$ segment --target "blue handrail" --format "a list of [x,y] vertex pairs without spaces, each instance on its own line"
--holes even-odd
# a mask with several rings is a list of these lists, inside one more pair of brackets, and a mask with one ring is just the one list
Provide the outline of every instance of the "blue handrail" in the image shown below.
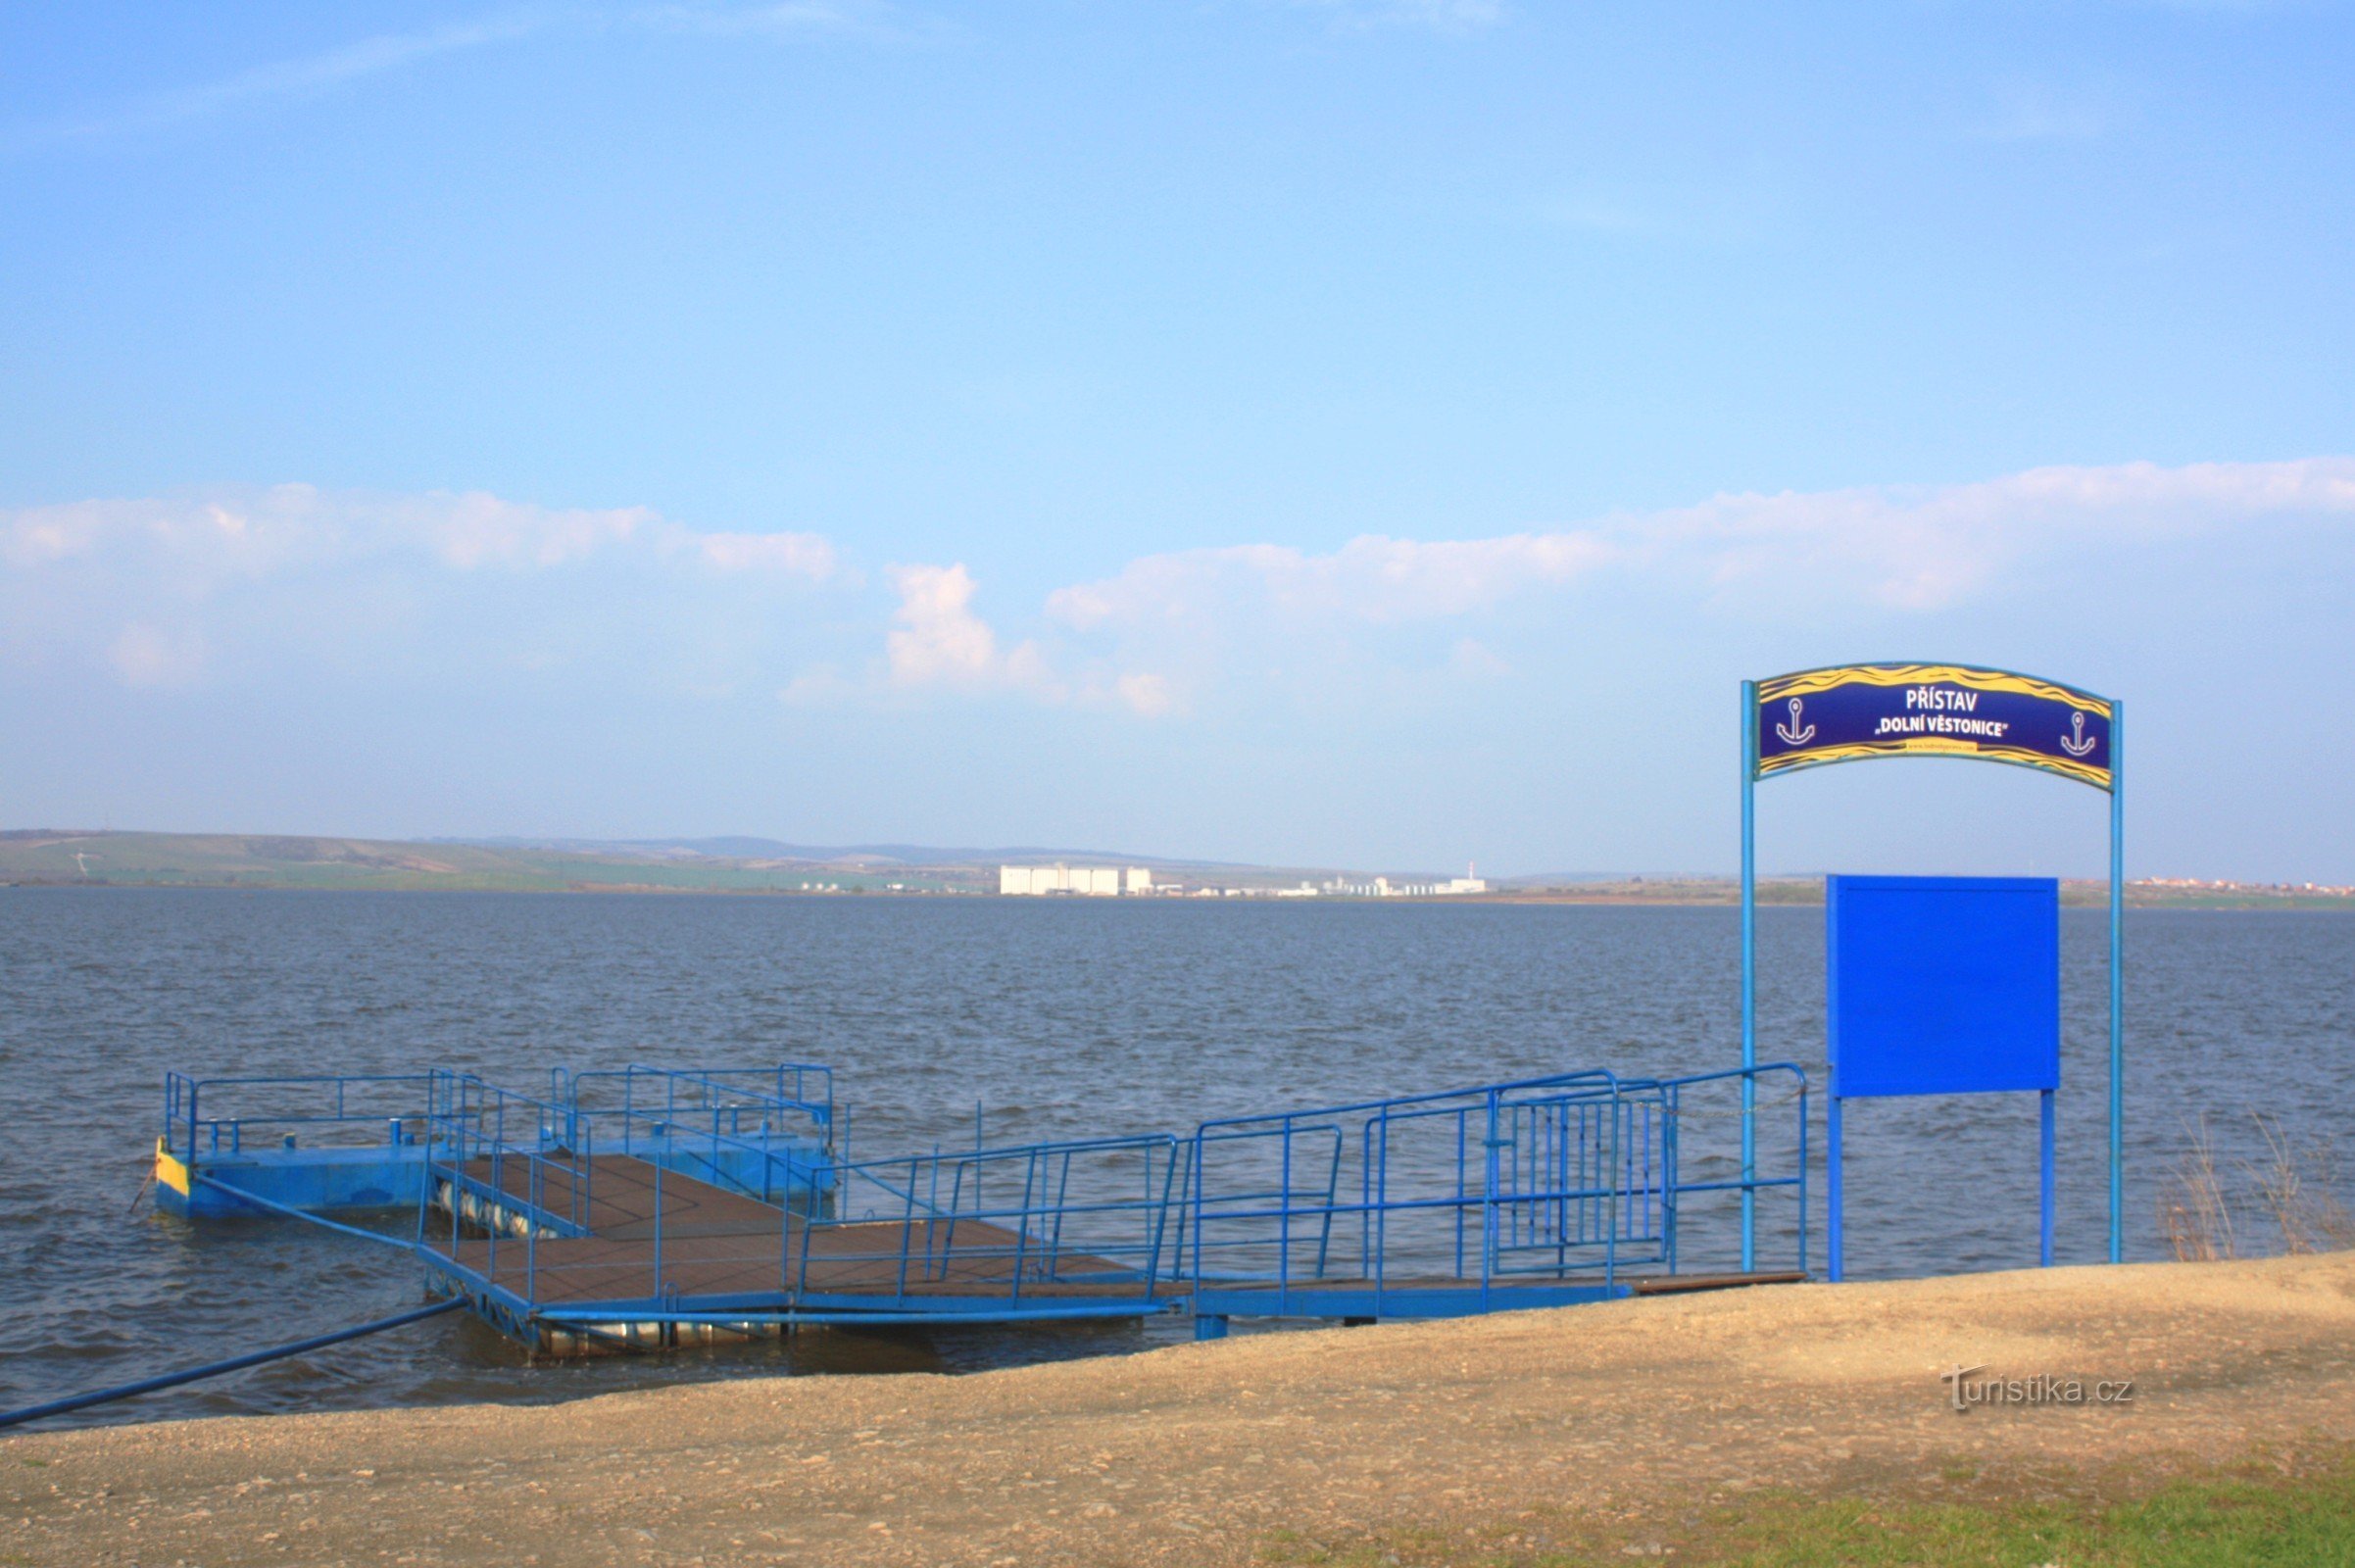
[[[1615,1292],[1626,1269],[1647,1266],[1674,1272],[1680,1263],[1688,1196],[1720,1192],[1796,1192],[1796,1270],[1806,1270],[1806,1082],[1795,1063],[1674,1078],[1633,1078],[1597,1069],[1461,1090],[1205,1121],[1192,1140],[1187,1208],[1191,1274],[1198,1286],[1262,1284],[1281,1301],[1306,1284],[1366,1288],[1378,1301],[1411,1278],[1422,1289],[1471,1290],[1485,1305],[1501,1285],[1573,1280],[1598,1268],[1603,1293]],[[1713,1085],[1741,1086],[1787,1079],[1795,1109],[1790,1167],[1732,1181],[1684,1179],[1680,1169],[1693,1137],[1683,1125]],[[1355,1193],[1344,1200],[1317,1155],[1315,1180],[1300,1180],[1304,1136],[1323,1144],[1337,1126],[1349,1128]],[[1354,1255],[1337,1255],[1330,1241],[1344,1219],[1354,1239]]]
[[[242,1152],[244,1128],[249,1124],[271,1128],[367,1124],[377,1127],[417,1118],[422,1113],[421,1094],[431,1075],[424,1073],[377,1074],[255,1075],[197,1077],[176,1071],[166,1072],[162,1136],[166,1149],[180,1157]],[[266,1091],[296,1096],[300,1110],[232,1102],[228,1115],[204,1116],[203,1101],[232,1090],[245,1091],[247,1100],[269,1100]],[[408,1092],[396,1097],[373,1096],[369,1104],[356,1108],[352,1103],[354,1090],[379,1091],[394,1085]]]

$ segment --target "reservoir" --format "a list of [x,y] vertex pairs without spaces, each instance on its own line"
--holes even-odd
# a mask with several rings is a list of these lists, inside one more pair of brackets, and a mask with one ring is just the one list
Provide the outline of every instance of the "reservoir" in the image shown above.
[[[972,1144],[977,1103],[991,1144],[1192,1127],[1202,1119],[1592,1067],[1657,1073],[1710,1071],[1737,1060],[1737,928],[1732,908],[891,899],[334,894],[0,889],[0,1241],[13,1264],[1,1285],[0,1405],[10,1407],[294,1337],[288,1293],[301,1293],[301,1322],[361,1322],[416,1303],[416,1270],[286,1220],[213,1223],[198,1233],[140,1199],[168,1067],[258,1074],[403,1072],[428,1061],[526,1081],[546,1065],[806,1060],[833,1066],[862,1152]],[[2129,1257],[2163,1257],[2163,1180],[2202,1117],[2228,1160],[2262,1152],[2251,1115],[2274,1116],[2289,1139],[2346,1141],[2351,1117],[2338,1094],[2355,1033],[2355,918],[2330,913],[2158,911],[2129,915]],[[653,1382],[793,1371],[965,1370],[1182,1339],[1182,1325],[815,1334],[730,1349],[541,1366],[464,1315],[91,1414],[107,1421],[254,1410],[567,1397]],[[1875,1102],[1850,1112],[1848,1267],[1855,1278],[2022,1266],[2035,1261],[2034,1097]],[[2103,928],[2099,910],[2065,910],[2060,1262],[2102,1255]],[[1770,906],[1760,912],[1760,1058],[1797,1060],[1821,1081],[1823,911]]]

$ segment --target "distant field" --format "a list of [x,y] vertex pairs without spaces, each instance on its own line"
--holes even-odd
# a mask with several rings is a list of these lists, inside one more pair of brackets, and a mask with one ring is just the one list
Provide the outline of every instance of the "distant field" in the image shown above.
[[84,834],[12,832],[0,835],[0,883],[22,885],[126,885],[419,891],[922,892],[976,891],[983,885],[978,868],[850,867],[785,861],[554,851],[315,837],[160,834],[127,832]]
[[[995,894],[996,859],[914,864],[867,852],[827,859],[721,855],[675,848],[480,845],[303,836],[0,830],[0,885],[160,886],[408,891]],[[1739,892],[1731,877],[1532,878],[1500,883],[1488,895],[1413,902],[1694,906],[1731,905]],[[2138,907],[2355,909],[2355,897],[2284,887],[2134,885],[2127,896]],[[1262,893],[1328,876],[1326,872],[1191,864],[1155,870],[1156,881],[1238,885]],[[1813,876],[1762,878],[1758,898],[1765,905],[1821,905],[1823,880]],[[2066,881],[2062,901],[2075,907],[2105,902],[2105,882]],[[1073,856],[1073,859],[1136,861],[1130,857]],[[1036,860],[1040,855],[1008,850],[1007,857]]]
[[[1556,886],[1506,885],[1481,901],[1534,904],[1562,903],[1639,906],[1735,905],[1739,898],[1739,883],[1730,877],[1597,881]],[[2355,911],[2355,899],[2339,894],[2268,887],[2209,888],[2158,887],[2129,884],[2126,901],[2134,907],[2201,909],[2295,909]],[[1760,879],[1757,901],[1764,906],[1822,906],[1825,886],[1821,877]],[[2094,880],[2063,880],[2060,899],[2066,907],[2092,907],[2107,905],[2108,883]]]

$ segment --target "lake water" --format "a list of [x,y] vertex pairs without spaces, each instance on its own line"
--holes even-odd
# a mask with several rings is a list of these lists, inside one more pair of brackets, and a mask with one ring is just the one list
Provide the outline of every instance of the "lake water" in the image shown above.
[[[1732,909],[1275,903],[279,893],[0,889],[0,1409],[128,1380],[404,1309],[419,1300],[416,1265],[289,1220],[189,1225],[139,1202],[168,1067],[210,1074],[406,1071],[446,1064],[524,1087],[544,1083],[546,1067],[808,1059],[833,1064],[862,1156],[971,1142],[977,1101],[991,1144],[1143,1130],[1188,1131],[1204,1117],[1467,1085],[1592,1065],[1642,1075],[1713,1070],[1738,1059],[1738,925]],[[2355,916],[2151,911],[2128,919],[2130,1253],[2167,1255],[2157,1216],[2164,1178],[2202,1113],[2230,1155],[2257,1152],[2251,1113],[2277,1117],[2289,1138],[2348,1144],[2355,1015]],[[662,1381],[783,1372],[967,1369],[1130,1348],[1183,1335],[1186,1327],[811,1334],[757,1346],[540,1366],[464,1314],[74,1418],[131,1421],[202,1413],[564,1397]],[[1925,1274],[2034,1263],[2036,1114],[2031,1097],[1862,1103],[1849,1115],[1849,1270],[1854,1276]],[[2104,925],[2099,911],[2066,911],[2060,1259],[2094,1261],[2104,1250]],[[1768,908],[1761,916],[1761,1059],[1794,1059],[1822,1083],[1822,910]]]

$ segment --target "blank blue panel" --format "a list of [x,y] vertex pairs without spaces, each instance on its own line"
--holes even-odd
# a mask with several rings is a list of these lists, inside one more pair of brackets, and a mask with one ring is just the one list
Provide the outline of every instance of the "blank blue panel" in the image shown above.
[[1828,877],[1828,1045],[1833,1094],[1844,1097],[2057,1089],[2059,1078],[2059,897],[2055,878]]

